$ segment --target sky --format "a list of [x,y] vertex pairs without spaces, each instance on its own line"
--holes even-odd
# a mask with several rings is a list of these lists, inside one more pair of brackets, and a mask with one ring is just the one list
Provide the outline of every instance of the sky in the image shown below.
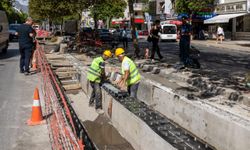
[[27,6],[28,6],[28,0],[15,0],[17,1],[21,4]]

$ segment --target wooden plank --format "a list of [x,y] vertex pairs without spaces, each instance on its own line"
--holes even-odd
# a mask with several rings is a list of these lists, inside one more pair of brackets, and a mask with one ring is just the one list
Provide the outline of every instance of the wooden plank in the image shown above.
[[78,83],[75,84],[63,85],[63,87],[66,91],[69,90],[74,90],[81,89],[81,85]]

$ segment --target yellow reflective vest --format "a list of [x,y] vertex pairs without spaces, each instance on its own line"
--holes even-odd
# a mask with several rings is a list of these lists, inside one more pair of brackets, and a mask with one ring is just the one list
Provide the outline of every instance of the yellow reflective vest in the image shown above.
[[101,73],[102,70],[100,66],[100,63],[103,63],[104,61],[102,57],[101,56],[96,58],[92,61],[91,67],[90,65],[87,75],[87,79],[90,81],[100,83],[101,81],[101,75],[102,71]]
[[129,77],[126,82],[127,84],[127,86],[129,86],[139,82],[141,78],[141,76],[138,69],[137,68],[134,62],[129,58],[125,56],[122,62],[122,73],[124,76],[125,72],[125,71],[123,67],[124,66],[124,62],[128,62],[130,67],[129,70]]

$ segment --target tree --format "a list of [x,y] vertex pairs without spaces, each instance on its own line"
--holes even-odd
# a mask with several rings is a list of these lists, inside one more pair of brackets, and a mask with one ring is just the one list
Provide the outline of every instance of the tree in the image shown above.
[[193,14],[200,11],[205,8],[207,8],[214,4],[214,1],[216,0],[175,0],[175,11],[180,14],[183,13],[189,14]]
[[29,3],[29,12],[32,17],[36,19],[54,19],[63,18],[63,17],[77,14],[80,21],[81,17],[81,14],[83,10],[86,5],[86,1],[88,0],[30,0]]
[[1,0],[0,3],[0,10],[4,10],[6,12],[9,22],[12,23],[18,22],[20,23],[24,22],[26,17],[27,17],[27,13],[26,15],[25,13],[21,11],[21,12],[16,11],[13,7],[13,5],[15,1],[16,0]]
[[123,17],[124,16],[124,12],[127,5],[126,1],[124,0],[102,0],[98,1],[94,1],[96,2],[90,7],[90,9],[91,14],[96,22],[98,19],[106,21],[107,19],[108,21],[109,25],[112,19],[112,18],[116,18]]
[[79,20],[81,19],[81,14],[84,8],[87,7],[87,0],[30,0],[29,3],[29,12],[32,18],[39,20],[48,20],[50,25],[53,23],[57,22],[61,22],[61,26],[63,24],[64,20],[64,18],[75,18]]

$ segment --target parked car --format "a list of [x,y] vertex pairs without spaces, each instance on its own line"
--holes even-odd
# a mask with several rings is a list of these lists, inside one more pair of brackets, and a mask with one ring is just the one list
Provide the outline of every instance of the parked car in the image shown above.
[[161,41],[168,40],[176,41],[177,39],[177,26],[173,24],[163,24],[162,26],[161,24],[162,32],[161,34],[160,32],[160,39]]
[[5,12],[0,10],[0,53],[3,52],[1,53],[6,53],[8,48],[9,40],[9,25],[7,17]]
[[99,29],[97,30],[98,34],[98,38],[99,37],[101,41],[106,42],[111,42],[112,40],[112,35],[109,31],[108,29]]
[[37,25],[33,25],[32,28],[35,30],[39,30],[40,28],[40,26],[36,24]]
[[9,41],[11,41],[15,39],[18,39],[18,36],[16,34],[17,29],[19,28],[20,24],[10,24],[9,27],[9,35],[10,33],[9,37]]

